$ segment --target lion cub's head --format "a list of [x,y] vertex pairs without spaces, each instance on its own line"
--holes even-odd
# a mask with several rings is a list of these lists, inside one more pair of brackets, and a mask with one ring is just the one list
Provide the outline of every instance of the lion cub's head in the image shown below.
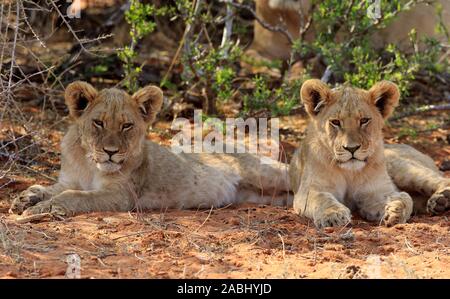
[[85,150],[88,156],[100,171],[110,173],[119,171],[128,160],[138,157],[142,150],[142,144],[145,138],[146,128],[155,118],[162,105],[163,97],[162,91],[157,86],[148,86],[141,89],[131,96],[124,91],[112,88],[98,91],[88,83],[77,81],[67,87],[65,93],[65,100],[71,116],[75,119],[81,138],[81,145]]
[[368,91],[347,86],[335,89],[331,89],[324,83],[319,80],[313,79],[305,82],[301,89],[301,98],[312,121],[314,137],[319,140],[321,147],[325,147],[333,162],[342,168],[356,171],[362,169],[373,156],[378,153],[383,144],[382,129],[385,119],[389,117],[398,103],[400,94],[398,88],[394,83],[387,81],[382,81],[376,84]]

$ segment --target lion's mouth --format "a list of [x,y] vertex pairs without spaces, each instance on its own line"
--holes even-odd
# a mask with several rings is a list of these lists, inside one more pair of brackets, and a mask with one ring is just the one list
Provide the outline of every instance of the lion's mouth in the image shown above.
[[367,158],[363,159],[362,160],[354,157],[353,157],[346,161],[339,161],[339,166],[342,168],[347,170],[358,171],[365,167],[366,164],[368,159]]
[[119,171],[122,167],[122,165],[123,161],[122,161],[119,163],[114,162],[110,160],[103,162],[98,162],[97,161],[96,166],[100,171],[108,173],[111,173]]
[[120,165],[123,164],[124,160],[116,161],[114,161],[111,157],[107,162],[116,164]]
[[122,167],[124,162],[125,162],[125,159],[121,159],[121,157],[107,157],[92,155],[89,156],[95,164],[98,170],[99,170],[106,173],[111,173],[119,171]]
[[358,161],[366,163],[368,159],[369,158],[362,159],[362,160],[355,157],[353,157],[348,160],[344,162],[340,162],[342,163],[346,163],[352,161]]

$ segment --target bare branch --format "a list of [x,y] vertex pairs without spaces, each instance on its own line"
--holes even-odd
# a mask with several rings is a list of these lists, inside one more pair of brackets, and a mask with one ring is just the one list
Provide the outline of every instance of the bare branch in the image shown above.
[[233,20],[233,8],[231,4],[229,3],[232,1],[225,1],[227,10],[226,11],[226,18],[225,25],[222,38],[221,45],[220,47],[222,48],[224,52],[224,56],[228,56],[228,47],[229,49],[228,43],[231,37],[232,32]]
[[259,17],[251,6],[234,2],[232,1],[227,1],[227,3],[235,7],[240,9],[244,9],[250,12],[258,23],[264,28],[270,31],[277,32],[278,32],[284,35],[288,40],[290,44],[294,44],[294,39],[291,34],[286,27],[276,26],[272,26],[268,24]]

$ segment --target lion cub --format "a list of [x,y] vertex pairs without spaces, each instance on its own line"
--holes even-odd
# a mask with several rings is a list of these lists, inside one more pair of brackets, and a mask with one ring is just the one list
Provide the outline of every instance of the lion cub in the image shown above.
[[147,209],[217,207],[240,201],[248,201],[262,203],[274,202],[279,204],[288,199],[286,194],[289,190],[287,165],[274,161],[270,164],[261,163],[260,157],[249,154],[177,154],[145,138],[147,128],[154,120],[161,107],[163,100],[163,92],[156,86],[146,86],[132,95],[118,89],[106,89],[99,91],[86,82],[75,82],[66,87],[65,100],[73,121],[62,141],[61,169],[57,184],[46,187],[36,185],[32,186],[22,193],[12,204],[11,212],[29,216],[37,214],[48,213],[64,216],[97,211],[130,211],[138,208]]
[[[292,159],[290,166],[290,176],[291,186],[294,193],[294,212],[312,219],[317,227],[342,226],[351,221],[351,210],[358,210],[361,216],[370,221],[383,221],[387,226],[406,222],[410,217],[413,210],[413,201],[410,195],[400,190],[417,193],[427,200],[427,210],[431,213],[439,213],[450,207],[450,179],[444,178],[429,157],[406,145],[384,145],[382,131],[383,124],[398,104],[400,94],[396,84],[386,81],[378,82],[368,91],[347,86],[337,89],[331,89],[323,82],[314,79],[305,81],[301,89],[301,98],[310,119],[306,137]],[[419,209],[420,197],[414,202]]]

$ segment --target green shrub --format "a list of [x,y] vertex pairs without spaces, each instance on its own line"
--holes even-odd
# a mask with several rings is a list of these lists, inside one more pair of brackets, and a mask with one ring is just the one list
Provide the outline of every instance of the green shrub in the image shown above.
[[278,88],[273,89],[269,88],[270,84],[268,78],[264,76],[255,76],[253,79],[254,88],[251,94],[243,95],[243,110],[241,113],[242,116],[250,115],[254,112],[265,111],[269,112],[271,116],[280,116],[289,114],[293,107],[300,103],[300,89],[302,82],[301,80],[296,80],[289,83],[284,81]]
[[130,31],[131,44],[125,47],[118,52],[118,57],[123,63],[125,77],[124,82],[125,87],[132,93],[138,89],[137,77],[142,70],[141,66],[135,66],[135,59],[137,55],[135,48],[139,40],[151,33],[156,29],[156,24],[154,21],[154,17],[159,16],[172,15],[174,12],[174,7],[164,6],[156,8],[153,4],[144,4],[137,0],[131,0],[129,9],[125,14],[125,19],[131,28]]
[[[367,14],[367,10],[372,1],[353,1],[325,0],[316,2],[313,19],[317,34],[316,39],[311,44],[301,43],[294,44],[293,49],[302,57],[313,54],[321,56],[326,64],[330,67],[337,82],[348,82],[355,86],[363,88],[369,88],[377,81],[384,79],[391,80],[398,84],[403,94],[407,92],[415,74],[420,70],[426,70],[430,72],[444,71],[448,66],[437,63],[438,56],[442,49],[438,42],[428,39],[423,51],[418,51],[418,42],[415,30],[411,31],[410,35],[412,54],[404,54],[391,44],[380,50],[375,50],[369,40],[372,33],[376,30],[385,27],[401,12],[409,9],[419,1],[406,1],[402,0],[380,1],[382,17],[377,20],[371,19]],[[337,41],[337,36],[344,37],[342,42]],[[442,31],[446,28],[441,24],[438,29]],[[438,14],[440,9],[442,14],[442,9],[437,6]]]
[[[237,16],[239,12],[234,13],[232,36],[225,45],[221,45],[222,28],[226,20],[225,13],[226,3],[201,1],[199,6],[188,0],[173,0],[159,7],[149,4],[143,4],[137,0],[133,0],[125,18],[131,26],[130,34],[132,41],[130,45],[122,49],[118,54],[123,63],[125,72],[125,85],[131,92],[137,88],[137,76],[142,68],[135,65],[136,52],[135,48],[139,40],[156,29],[155,17],[170,17],[169,21],[184,22],[186,31],[180,43],[181,52],[175,61],[182,64],[183,73],[179,76],[168,73],[160,84],[176,92],[180,90],[193,90],[204,99],[203,106],[206,115],[216,115],[216,106],[234,97],[242,99],[243,109],[241,115],[251,115],[263,110],[273,115],[286,115],[299,101],[299,91],[302,81],[309,76],[311,66],[307,66],[306,72],[301,80],[288,82],[284,79],[277,79],[261,76],[250,78],[254,87],[252,91],[242,88],[242,83],[249,80],[237,80],[240,61],[252,63],[242,56],[241,35],[245,32],[249,32]],[[387,26],[400,12],[410,9],[418,0],[407,1],[403,0],[381,1],[381,17],[376,20],[367,16],[367,10],[372,1],[313,0],[315,7],[313,11],[313,25],[317,34],[313,42],[294,41],[293,47],[294,57],[307,61],[308,57],[319,57],[330,68],[335,84],[348,83],[361,88],[369,88],[376,82],[383,79],[391,80],[399,84],[402,94],[406,94],[418,71],[425,71],[431,76],[436,73],[449,71],[447,60],[438,61],[442,51],[440,43],[432,39],[425,40],[426,47],[419,51],[417,35],[414,30],[410,32],[411,52],[403,53],[393,45],[388,45],[383,49],[374,49],[370,43],[370,37],[374,31]],[[441,21],[436,30],[449,36],[442,20],[442,8],[437,4],[437,12],[441,17]],[[262,66],[283,69],[283,64],[279,61],[263,62]]]

